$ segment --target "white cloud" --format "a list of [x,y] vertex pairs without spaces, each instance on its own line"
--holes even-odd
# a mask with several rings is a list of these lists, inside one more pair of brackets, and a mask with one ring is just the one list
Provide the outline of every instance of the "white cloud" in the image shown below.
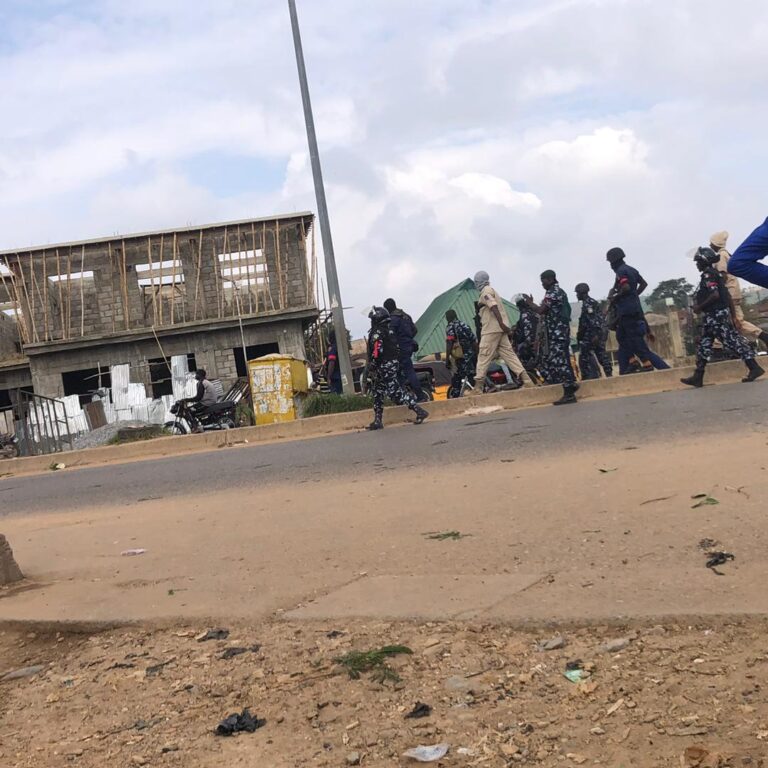
[[550,141],[534,149],[526,159],[530,169],[535,170],[536,166],[561,174],[576,176],[582,181],[587,177],[600,177],[613,174],[639,175],[648,173],[650,169],[647,163],[648,147],[638,139],[632,129],[617,129],[607,126],[602,127],[587,135],[579,135],[575,139]]
[[512,188],[508,181],[490,174],[478,173],[467,173],[450,180],[450,184],[465,193],[468,197],[490,205],[498,205],[516,212],[531,213],[537,211],[541,208],[542,202],[536,195],[528,192],[520,192]]
[[[768,111],[768,19],[763,0],[674,0],[662,3],[628,0],[355,0],[303,1],[299,6],[345,306],[382,302],[386,290],[416,316],[439,291],[485,267],[504,294],[539,290],[537,275],[544,267],[556,268],[567,288],[584,279],[602,293],[611,280],[603,259],[606,248],[620,243],[650,282],[693,273],[683,254],[715,229],[729,229],[735,244],[765,215]],[[15,2],[5,14],[0,64],[0,247],[315,207],[287,10],[271,0],[201,0],[197,3],[101,0],[72,0],[26,16],[28,4]],[[350,314],[356,331],[363,329],[357,312]]]

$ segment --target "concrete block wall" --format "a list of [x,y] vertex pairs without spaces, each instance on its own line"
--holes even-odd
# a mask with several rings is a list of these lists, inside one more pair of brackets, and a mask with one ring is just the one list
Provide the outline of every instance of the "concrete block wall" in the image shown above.
[[0,360],[13,358],[19,354],[17,347],[19,340],[17,322],[0,311]]
[[[225,226],[112,239],[56,248],[19,252],[6,257],[15,274],[22,311],[29,322],[30,336],[25,343],[42,343],[65,339],[92,338],[154,327],[161,328],[193,321],[263,314],[265,310],[289,310],[315,305],[311,294],[308,301],[308,270],[304,228],[311,226],[311,219],[290,218]],[[267,265],[267,286],[257,306],[257,286],[240,287],[240,307],[233,294],[224,296],[222,269],[228,265],[219,261],[219,255],[262,249]],[[153,304],[151,288],[144,291],[138,282],[142,275],[135,267],[150,263],[150,251],[154,270],[162,263],[177,259],[181,265],[176,274],[183,273],[184,281],[176,283],[182,294],[172,300],[158,297]],[[50,281],[51,276],[82,272],[93,272],[93,277],[82,282],[82,301],[80,280]],[[174,270],[165,267],[163,274],[170,276]]]
[[[101,344],[97,346],[38,352],[30,355],[30,369],[32,382],[36,393],[51,397],[60,397],[65,394],[61,374],[65,372],[128,363],[131,367],[131,381],[145,384],[147,395],[151,396],[150,376],[147,361],[163,356],[154,338]],[[158,334],[165,355],[169,358],[176,355],[194,353],[197,367],[205,368],[210,378],[220,378],[226,390],[237,378],[234,349],[243,346],[238,325],[226,328],[198,329],[186,333]],[[303,329],[301,320],[277,321],[243,326],[246,347],[277,343],[281,353],[304,358]]]
[[0,390],[6,390],[32,386],[32,377],[29,368],[20,367],[8,368],[4,368],[0,367]]

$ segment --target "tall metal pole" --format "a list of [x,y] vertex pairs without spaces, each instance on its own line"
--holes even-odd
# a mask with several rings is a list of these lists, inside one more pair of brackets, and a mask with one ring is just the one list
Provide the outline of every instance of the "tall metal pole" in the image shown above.
[[344,319],[334,252],[320,159],[309,91],[295,0],[288,0],[306,127],[316,198],[325,262],[325,268],[334,329],[336,334],[338,357],[343,386],[345,393],[354,393],[354,389],[348,343],[348,337]]

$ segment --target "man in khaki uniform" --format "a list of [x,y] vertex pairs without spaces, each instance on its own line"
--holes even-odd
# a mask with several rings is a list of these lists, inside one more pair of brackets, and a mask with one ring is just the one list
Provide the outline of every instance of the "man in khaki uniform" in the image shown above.
[[481,324],[481,333],[476,374],[477,388],[481,391],[484,384],[488,367],[497,358],[502,359],[516,376],[521,377],[526,386],[535,386],[515,352],[509,339],[510,329],[508,315],[500,297],[490,285],[488,272],[480,271],[474,277],[475,286],[479,292],[479,313]]
[[744,318],[742,304],[742,295],[739,280],[728,272],[728,265],[731,255],[726,248],[729,233],[725,230],[712,235],[710,239],[710,247],[719,255],[720,259],[716,266],[717,270],[722,274],[733,305],[733,315],[734,323],[738,331],[749,340],[756,342],[760,339],[768,348],[768,334]]

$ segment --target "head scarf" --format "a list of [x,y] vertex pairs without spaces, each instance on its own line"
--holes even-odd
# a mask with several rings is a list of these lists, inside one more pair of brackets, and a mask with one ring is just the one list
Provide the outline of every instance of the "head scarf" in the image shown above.
[[480,290],[485,286],[489,285],[490,281],[489,274],[484,271],[478,271],[474,277],[474,282],[476,290]]
[[726,247],[729,234],[727,231],[721,231],[713,234],[710,238],[710,243],[718,250],[724,249]]

